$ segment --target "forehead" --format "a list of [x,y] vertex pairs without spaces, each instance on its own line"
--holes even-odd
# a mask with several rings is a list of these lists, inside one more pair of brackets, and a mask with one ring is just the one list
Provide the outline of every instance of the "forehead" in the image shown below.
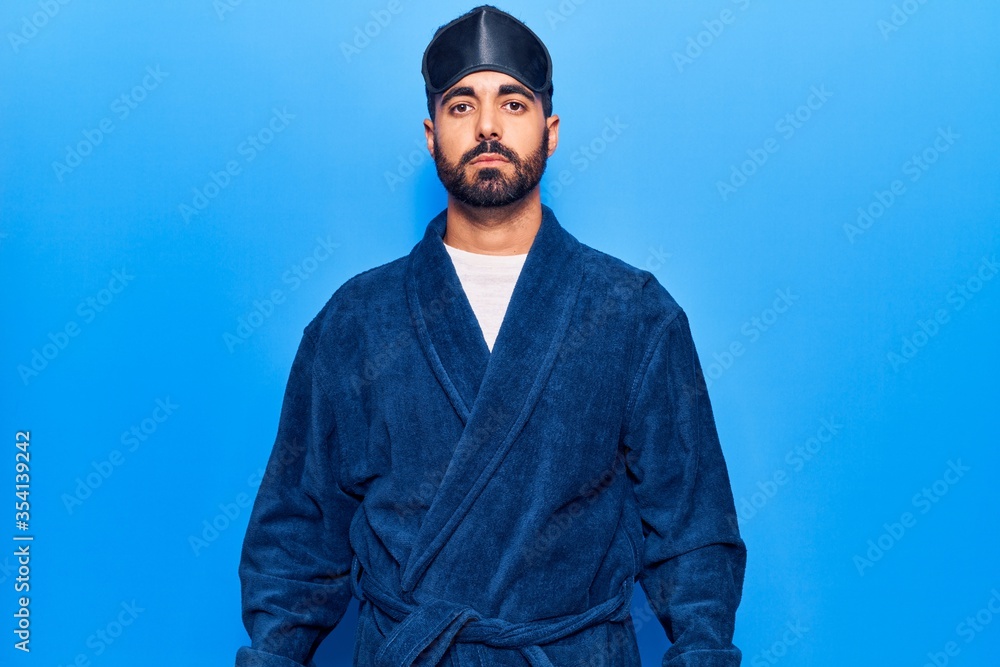
[[526,88],[528,88],[522,83],[510,75],[497,71],[489,70],[483,70],[468,74],[440,94],[442,96],[446,95],[454,89],[461,87],[465,87],[472,88],[479,96],[489,92],[495,92],[499,90],[500,86],[506,84],[511,84]]

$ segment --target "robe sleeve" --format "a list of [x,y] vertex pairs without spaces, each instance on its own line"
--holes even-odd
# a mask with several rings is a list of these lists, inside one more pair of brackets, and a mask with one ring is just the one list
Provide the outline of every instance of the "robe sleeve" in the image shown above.
[[312,323],[304,332],[287,381],[276,439],[253,506],[243,545],[239,571],[241,583],[243,621],[252,644],[238,649],[236,667],[291,667],[309,663],[318,645],[341,619],[351,598],[350,573],[353,554],[348,538],[349,525],[360,501],[342,491],[338,478],[338,453],[332,408],[319,373],[314,372],[318,337]]
[[742,652],[732,644],[736,611],[741,599],[747,553],[739,532],[731,486],[716,429],[704,379],[685,313],[679,308],[652,329],[627,417],[624,441],[627,448],[630,473],[645,536],[638,578],[652,609],[672,644],[663,657],[662,667],[739,667]]

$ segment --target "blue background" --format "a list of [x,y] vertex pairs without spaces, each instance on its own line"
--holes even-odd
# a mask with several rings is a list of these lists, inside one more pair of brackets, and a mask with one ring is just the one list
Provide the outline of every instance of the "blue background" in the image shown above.
[[[560,143],[546,174],[544,200],[577,239],[654,273],[689,314],[711,395],[750,556],[736,637],[746,665],[987,665],[1000,655],[1000,581],[997,494],[998,249],[1000,4],[983,2],[723,0],[655,3],[550,1],[501,4],[537,31],[554,57],[554,110],[562,117]],[[434,30],[472,6],[456,2],[354,2],[74,2],[15,0],[0,10],[0,270],[3,282],[2,396],[4,544],[0,557],[0,663],[41,665],[228,664],[246,636],[239,617],[238,555],[259,472],[272,446],[285,381],[303,328],[337,287],[356,273],[407,254],[446,199],[423,144],[424,99],[419,59]],[[13,488],[15,431],[31,430],[31,654],[14,650]],[[632,608],[645,665],[657,665],[668,643],[638,587]],[[349,664],[356,616],[356,600],[323,646],[319,665]]]

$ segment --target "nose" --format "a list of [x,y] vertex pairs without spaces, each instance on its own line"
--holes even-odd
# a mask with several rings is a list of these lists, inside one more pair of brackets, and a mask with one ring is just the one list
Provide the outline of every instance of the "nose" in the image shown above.
[[492,140],[500,140],[502,137],[502,129],[500,119],[495,109],[490,105],[486,104],[481,109],[478,114],[476,127],[477,137],[477,141]]

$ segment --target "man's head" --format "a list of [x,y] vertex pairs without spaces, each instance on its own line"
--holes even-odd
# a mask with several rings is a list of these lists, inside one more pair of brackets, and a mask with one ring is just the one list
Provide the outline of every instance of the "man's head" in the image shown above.
[[523,23],[496,8],[483,5],[439,28],[424,54],[422,69],[425,81],[430,119],[424,121],[428,149],[434,157],[439,177],[452,196],[470,206],[487,207],[503,206],[519,200],[537,187],[549,156],[553,153],[558,142],[558,117],[551,114],[551,61],[544,45]]

